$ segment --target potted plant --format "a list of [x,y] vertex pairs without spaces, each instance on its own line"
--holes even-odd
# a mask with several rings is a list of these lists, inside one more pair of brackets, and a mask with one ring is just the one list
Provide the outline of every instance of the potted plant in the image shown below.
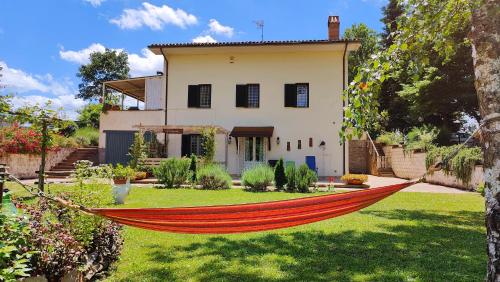
[[123,165],[119,164],[117,164],[113,169],[113,181],[115,185],[122,185],[127,183],[131,178],[135,177],[135,171],[131,168],[128,166],[124,167]]
[[367,175],[363,174],[346,174],[341,177],[341,179],[345,184],[352,185],[361,185],[367,181],[368,179]]

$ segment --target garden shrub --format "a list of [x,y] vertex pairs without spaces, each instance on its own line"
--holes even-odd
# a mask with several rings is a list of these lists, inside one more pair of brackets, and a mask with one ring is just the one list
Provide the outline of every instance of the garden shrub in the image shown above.
[[212,164],[215,158],[216,142],[215,143],[216,128],[214,127],[205,127],[201,132],[202,138],[203,156],[205,164]]
[[96,146],[98,145],[99,137],[99,131],[97,128],[89,127],[84,127],[76,130],[74,134],[74,137],[81,147],[82,146]]
[[170,158],[160,162],[159,166],[154,168],[153,171],[154,176],[159,180],[157,181],[166,188],[170,188],[179,187],[190,179],[191,173],[189,169],[190,165],[190,159],[184,158]]
[[32,270],[31,262],[31,258],[34,252],[29,241],[30,230],[26,219],[22,217],[17,217],[13,215],[0,214],[0,281],[17,281],[17,279],[24,277],[29,277]]
[[406,144],[405,151],[411,150],[415,150],[419,149],[424,151],[428,151],[435,146],[433,143],[436,139],[439,133],[439,131],[436,127],[423,125],[425,126],[419,127],[413,127],[410,132],[408,132],[406,139]]
[[482,182],[476,187],[476,192],[480,193],[484,198],[485,195],[485,184],[486,183]]
[[470,183],[471,178],[474,166],[482,163],[482,153],[480,147],[463,148],[458,151],[458,153],[449,160],[444,158],[449,158],[450,154],[456,151],[460,145],[455,145],[451,146],[446,146],[433,148],[427,152],[425,163],[427,169],[439,161],[443,161],[443,171],[449,175],[453,175],[462,181],[466,185]]
[[317,181],[317,177],[316,173],[309,168],[306,164],[303,164],[297,169],[296,174],[296,186],[298,191],[302,193],[306,193],[309,192],[309,187]]
[[190,158],[190,165],[189,169],[191,172],[191,182],[194,183],[196,182],[197,163],[197,160],[198,162],[196,155],[192,154]]
[[57,134],[53,134],[51,135],[52,143],[52,147],[55,148],[77,148],[79,145],[76,139],[72,137],[67,137]]
[[135,133],[134,134],[134,138],[133,143],[130,148],[128,154],[131,158],[129,164],[129,166],[135,170],[139,171],[143,171],[144,169],[144,162],[148,155],[147,154],[147,146],[144,140],[144,137],[142,133],[138,132],[137,132]]
[[300,192],[304,193],[309,192],[309,187],[317,181],[317,176],[315,172],[310,169],[306,164],[302,164],[298,169],[293,166],[287,166],[285,171],[287,179],[286,191],[291,192]]
[[274,177],[273,171],[271,167],[267,165],[258,165],[254,167],[244,171],[241,179],[243,184],[245,188],[253,191],[266,191],[267,187],[268,186],[272,185]]
[[286,187],[286,191],[291,192],[295,192],[297,183],[296,182],[296,170],[295,166],[291,165],[287,165],[289,166],[286,166],[285,173],[287,181]]
[[202,189],[213,190],[229,189],[232,185],[232,178],[226,170],[220,166],[211,164],[212,165],[206,165],[200,168],[197,172],[197,182],[201,187]]
[[376,142],[379,143],[381,143],[387,145],[398,145],[404,141],[404,137],[402,133],[400,131],[396,131],[394,132],[385,132],[380,135],[376,138]]
[[274,172],[274,178],[276,189],[279,191],[283,189],[286,184],[287,181],[285,172],[284,163],[283,159],[281,157],[276,164]]
[[23,154],[39,154],[41,151],[41,144],[40,140],[42,139],[41,133],[31,129],[21,127],[17,124],[13,124],[15,125],[0,128],[0,154],[4,153]]
[[368,181],[368,176],[364,174],[346,174],[342,176],[341,179],[344,183],[348,183],[354,180],[354,181],[358,181],[362,183],[364,183]]

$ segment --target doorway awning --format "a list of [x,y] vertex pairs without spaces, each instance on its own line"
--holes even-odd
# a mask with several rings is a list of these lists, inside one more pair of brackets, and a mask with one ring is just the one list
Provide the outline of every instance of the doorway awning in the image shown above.
[[234,127],[230,134],[230,136],[235,137],[268,137],[270,138],[273,134],[274,128],[273,126],[251,127],[247,127],[237,126],[239,127]]

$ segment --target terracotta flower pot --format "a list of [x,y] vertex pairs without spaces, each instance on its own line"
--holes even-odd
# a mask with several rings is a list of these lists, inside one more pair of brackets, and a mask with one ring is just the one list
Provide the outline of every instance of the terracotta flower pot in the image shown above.
[[358,179],[350,179],[347,183],[347,184],[352,185],[362,185],[363,183],[363,181]]
[[126,184],[127,182],[127,178],[113,178],[113,180],[114,184],[119,185]]

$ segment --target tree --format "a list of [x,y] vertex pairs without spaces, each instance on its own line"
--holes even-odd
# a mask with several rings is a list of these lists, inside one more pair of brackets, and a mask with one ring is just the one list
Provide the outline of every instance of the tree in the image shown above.
[[135,133],[134,134],[134,138],[133,143],[130,148],[128,154],[131,158],[129,164],[129,166],[133,169],[137,171],[143,171],[144,169],[144,161],[147,157],[147,146],[145,143],[143,134],[141,132],[137,132]]
[[78,118],[77,123],[80,128],[84,127],[88,127],[99,128],[99,123],[100,115],[102,111],[102,104],[100,103],[90,103],[84,106],[84,108],[80,110],[78,110],[79,115]]
[[193,184],[196,182],[197,163],[197,158],[195,154],[191,154],[190,161],[191,161],[190,164],[189,170],[190,170],[192,175],[191,176],[191,180]]
[[484,157],[485,191],[486,213],[488,265],[487,274],[487,281],[500,281],[500,164],[500,110],[500,10],[497,0],[482,0],[479,7],[472,12],[472,27],[470,35],[472,42],[473,50],[472,54],[474,65],[475,83],[481,116],[485,122],[481,135],[482,147]]
[[[128,78],[129,69],[127,52],[106,49],[105,52],[95,52],[90,54],[90,63],[80,66],[77,76],[83,81],[79,85],[79,92],[76,96],[77,98],[81,98],[85,100],[95,101],[102,96],[102,83],[106,81],[125,79]],[[108,89],[106,95],[110,95],[114,92]]]
[[[429,73],[429,52],[421,52],[427,48],[431,48],[444,64],[448,63],[459,49],[454,37],[458,26],[472,19],[472,26],[469,36],[472,43],[472,56],[474,65],[475,85],[479,102],[480,113],[484,123],[481,132],[481,141],[484,158],[486,219],[488,264],[487,281],[500,281],[500,177],[500,130],[500,100],[500,72],[499,48],[500,44],[500,11],[497,0],[450,0],[446,1],[436,0],[421,1],[415,0],[401,0],[401,3],[407,3],[404,17],[398,17],[398,32],[394,37],[394,44],[364,64],[347,90],[349,98],[341,133],[341,139],[350,138],[353,134],[360,136],[366,129],[371,127],[372,121],[378,114],[377,99],[381,83],[399,71],[396,66],[403,59],[409,62],[407,70],[414,82]],[[347,128],[353,129],[347,132]]]
[[343,38],[346,39],[356,39],[361,41],[361,47],[356,51],[349,53],[348,78],[350,82],[356,73],[356,68],[362,64],[366,60],[378,50],[378,37],[376,32],[368,27],[363,23],[358,24],[354,24],[350,27],[345,30]]
[[275,168],[275,172],[274,175],[275,185],[278,191],[282,190],[286,184],[286,177],[284,165],[284,162],[282,158],[280,158],[276,164]]

